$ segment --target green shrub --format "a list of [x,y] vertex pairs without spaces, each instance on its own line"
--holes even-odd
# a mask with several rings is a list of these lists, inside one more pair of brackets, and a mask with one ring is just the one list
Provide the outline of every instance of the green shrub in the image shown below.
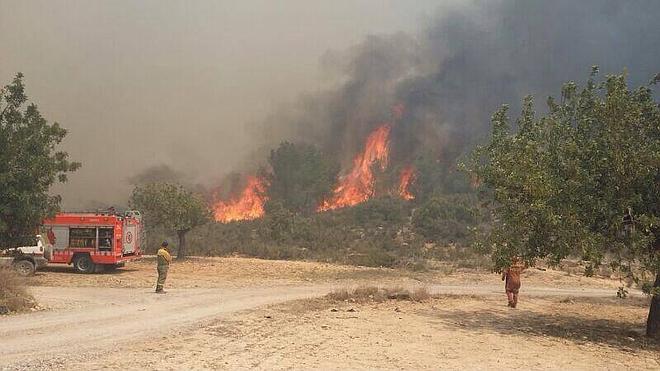
[[[267,203],[265,217],[256,220],[230,223],[210,223],[191,231],[188,241],[191,254],[206,256],[223,256],[235,254],[266,259],[311,260],[372,267],[394,267],[417,271],[429,270],[428,260],[442,260],[456,266],[466,266],[479,267],[486,266],[482,257],[463,245],[450,248],[439,243],[426,244],[427,237],[417,231],[440,231],[445,240],[465,238],[468,222],[475,222],[465,211],[467,207],[457,208],[449,213],[451,223],[433,213],[435,209],[447,210],[448,199],[443,199],[440,208],[430,201],[415,212],[417,225],[411,225],[410,213],[416,204],[389,197],[370,200],[355,207],[308,215],[292,212],[277,201]],[[429,216],[420,219],[420,215]]]
[[431,198],[419,207],[413,215],[412,224],[415,232],[419,234],[428,241],[437,242],[442,244],[453,243],[457,243],[466,244],[470,235],[470,227],[475,226],[478,222],[478,211],[476,207],[476,201],[472,196],[464,195],[455,195],[453,196],[436,196]]
[[347,256],[346,263],[353,265],[372,267],[393,267],[396,262],[396,257],[381,248],[370,246],[367,241],[366,243],[364,243]]

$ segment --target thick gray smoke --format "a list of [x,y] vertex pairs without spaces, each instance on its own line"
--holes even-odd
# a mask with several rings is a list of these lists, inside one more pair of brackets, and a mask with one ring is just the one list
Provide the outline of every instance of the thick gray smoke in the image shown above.
[[[562,83],[569,79],[584,80],[595,63],[607,74],[629,69],[631,84],[643,84],[660,69],[660,2],[656,0],[480,0],[423,0],[409,1],[379,0],[311,2],[307,0],[222,2],[205,0],[191,2],[152,0],[133,2],[68,0],[34,1],[0,1],[0,83],[7,84],[18,71],[25,73],[28,94],[48,120],[57,121],[70,131],[61,148],[84,166],[53,191],[62,195],[65,209],[125,204],[133,183],[155,179],[175,180],[208,187],[238,183],[230,172],[250,173],[266,162],[268,151],[284,140],[315,143],[348,165],[370,131],[383,122],[393,121],[392,107],[403,103],[406,111],[393,125],[392,163],[404,164],[425,153],[450,164],[476,142],[487,139],[490,115],[502,103],[511,103],[514,109],[524,94],[535,94],[540,107],[549,94],[557,95]],[[310,91],[291,105],[301,91]]]
[[619,73],[627,68],[632,85],[645,84],[660,70],[660,4],[656,1],[581,0],[537,1],[528,0],[496,1],[488,0],[447,8],[415,37],[402,34],[370,37],[346,53],[328,54],[323,61],[341,74],[343,81],[336,89],[303,97],[297,106],[274,115],[267,122],[269,145],[276,145],[272,138],[301,140],[315,143],[331,153],[339,153],[344,164],[353,155],[368,132],[381,123],[392,119],[391,108],[400,102],[405,105],[404,116],[393,126],[394,160],[409,162],[421,151],[432,153],[440,159],[450,162],[488,135],[490,115],[502,104],[511,104],[515,112],[522,97],[530,93],[536,97],[538,109],[542,110],[548,95],[558,95],[562,84],[568,80],[585,81],[593,65],[599,65],[602,74]]
[[38,0],[22,1],[0,0],[0,86],[9,83],[17,72],[24,72],[28,97],[38,105],[41,113],[50,121],[56,121],[70,131],[60,148],[84,166],[69,177],[69,182],[53,188],[53,192],[63,195],[63,207],[68,210],[94,208],[98,205],[125,205],[133,181],[152,178],[155,169],[168,167],[189,182],[213,185],[233,170],[245,170],[241,163],[260,142],[253,134],[252,127],[276,107],[295,100],[300,93],[330,83],[319,78],[318,58],[328,49],[341,49],[358,42],[366,35],[417,30],[417,18],[437,8],[437,0],[418,0],[413,3],[391,0],[280,1],[154,0],[128,1],[104,0]]

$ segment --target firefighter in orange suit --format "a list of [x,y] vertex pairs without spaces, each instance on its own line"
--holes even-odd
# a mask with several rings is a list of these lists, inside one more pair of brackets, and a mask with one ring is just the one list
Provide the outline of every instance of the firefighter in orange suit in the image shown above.
[[508,306],[512,308],[516,308],[518,302],[518,298],[519,290],[521,286],[521,276],[522,272],[526,269],[526,266],[521,258],[517,257],[514,257],[510,266],[503,271],[502,276],[502,280],[505,281],[505,291],[507,295],[508,301]]
[[157,253],[157,270],[158,276],[156,288],[156,293],[167,293],[163,289],[167,276],[167,275],[172,258],[171,254],[170,254],[167,241],[164,241],[161,246]]

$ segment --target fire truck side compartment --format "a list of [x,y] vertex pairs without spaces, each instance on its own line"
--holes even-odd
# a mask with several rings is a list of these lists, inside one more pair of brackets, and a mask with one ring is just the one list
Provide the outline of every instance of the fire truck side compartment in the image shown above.
[[53,252],[51,262],[71,264],[73,259],[81,254],[88,255],[93,263],[97,265],[110,265],[114,266],[123,265],[126,261],[140,258],[141,254],[139,239],[142,237],[139,212],[135,218],[132,214],[125,216],[88,213],[60,213],[55,218],[44,221],[43,227],[47,242],[53,247]]

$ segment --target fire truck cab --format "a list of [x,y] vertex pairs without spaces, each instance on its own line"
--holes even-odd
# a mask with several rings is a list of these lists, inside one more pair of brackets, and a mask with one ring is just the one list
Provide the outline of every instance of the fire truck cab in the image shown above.
[[42,226],[42,235],[46,240],[48,254],[47,258],[49,263],[62,264],[72,264],[76,271],[82,273],[92,273],[123,266],[128,261],[136,260],[141,258],[141,244],[143,239],[142,218],[139,211],[132,210],[119,215],[113,211],[103,212],[59,213],[54,218],[45,220]]

